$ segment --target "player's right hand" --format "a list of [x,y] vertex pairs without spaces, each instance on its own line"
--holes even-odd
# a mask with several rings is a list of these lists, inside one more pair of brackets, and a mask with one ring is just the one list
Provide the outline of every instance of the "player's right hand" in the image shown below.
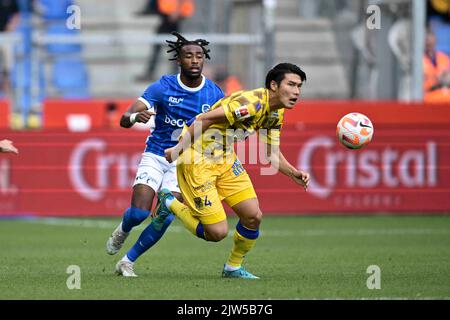
[[147,111],[149,110],[145,110],[140,112],[136,115],[136,122],[146,123],[150,120],[151,116],[156,114],[155,112]]

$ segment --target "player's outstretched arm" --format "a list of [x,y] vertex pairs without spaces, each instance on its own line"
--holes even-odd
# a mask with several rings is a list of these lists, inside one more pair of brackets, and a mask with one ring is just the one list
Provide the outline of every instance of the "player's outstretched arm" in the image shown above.
[[125,128],[129,128],[133,126],[136,122],[146,123],[150,120],[151,116],[155,115],[155,113],[148,110],[147,106],[141,101],[137,100],[122,116],[120,120],[120,125]]
[[297,169],[289,163],[280,150],[278,146],[266,144],[266,153],[269,160],[272,166],[282,173],[291,178],[298,184],[303,186],[306,192],[308,187],[310,179],[310,175],[306,172]]
[[178,156],[182,154],[184,150],[187,150],[201,135],[204,132],[213,124],[224,123],[228,121],[222,106],[217,108],[206,113],[200,114],[190,126],[180,139],[177,145],[171,148],[165,150],[165,157],[168,162],[172,162],[176,160]]
[[0,140],[0,152],[7,153],[13,153],[18,154],[18,149],[13,145],[12,141],[4,139],[6,140]]

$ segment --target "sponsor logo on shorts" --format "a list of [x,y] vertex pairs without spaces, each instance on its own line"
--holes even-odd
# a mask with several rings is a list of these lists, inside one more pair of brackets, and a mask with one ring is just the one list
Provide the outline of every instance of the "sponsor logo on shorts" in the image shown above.
[[196,208],[200,210],[201,209],[203,208],[203,202],[202,198],[198,197],[195,197],[194,200]]
[[212,188],[214,184],[212,181],[207,181],[207,182],[199,186],[194,187],[194,190],[203,192]]
[[150,176],[147,180],[147,184],[151,184],[149,183],[152,182],[158,184],[158,182],[155,178],[151,177]]
[[236,160],[232,166],[232,170],[235,176],[237,176],[246,171],[242,165],[239,160]]
[[148,174],[146,173],[148,172],[142,172],[137,178],[136,176],[136,180],[141,180],[146,178]]

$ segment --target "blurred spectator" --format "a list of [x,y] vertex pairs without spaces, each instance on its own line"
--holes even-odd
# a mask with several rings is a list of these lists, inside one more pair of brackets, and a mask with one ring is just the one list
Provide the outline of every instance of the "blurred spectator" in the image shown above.
[[[19,16],[19,9],[16,0],[0,0],[0,34],[14,31],[18,22]],[[10,93],[10,82],[11,56],[12,53],[9,47],[4,46],[0,46],[0,95]]]
[[229,74],[225,66],[219,66],[216,71],[215,73],[214,80],[220,88],[224,91],[226,97],[227,96],[228,96],[235,92],[242,90],[243,90],[242,85],[239,80],[238,77]]
[[[184,19],[193,15],[195,9],[194,0],[157,0],[157,11],[160,18],[160,23],[156,31],[157,35],[170,33],[173,31],[180,31],[180,22]],[[150,81],[154,79],[154,73],[157,66],[162,45],[156,43],[153,47],[153,51],[147,66],[145,73],[137,78],[138,81]],[[176,73],[178,68],[176,64],[174,64],[175,72]]]
[[444,53],[436,50],[436,38],[434,34],[431,30],[428,30],[426,35],[425,48],[425,53],[423,58],[424,74],[424,102],[437,101],[450,101],[450,94],[449,90],[450,86],[450,58]]
[[143,9],[135,14],[140,15],[147,15],[158,14],[158,10],[157,5],[158,0],[147,0]]
[[388,43],[399,64],[400,70],[399,78],[398,99],[404,101],[410,101],[412,97],[410,88],[411,80],[411,61],[412,57],[411,38],[411,21],[408,15],[406,15],[396,20],[390,29],[388,35]]
[[19,9],[16,0],[0,0],[0,31],[6,31],[6,32],[14,30],[14,26],[17,22]]
[[359,94],[370,99],[377,99],[377,92],[379,71],[376,62],[376,37],[374,32],[369,32],[369,31],[364,23],[359,23],[351,32],[351,38],[354,46],[362,58],[361,66],[358,69],[355,83],[362,88],[357,88],[357,91],[361,91]]
[[450,56],[450,0],[428,0],[427,3],[427,27],[433,30],[435,34],[436,38],[436,46],[437,50],[445,53]]
[[429,21],[435,19],[441,20],[443,22],[450,23],[450,0],[428,0],[427,3],[427,20]]

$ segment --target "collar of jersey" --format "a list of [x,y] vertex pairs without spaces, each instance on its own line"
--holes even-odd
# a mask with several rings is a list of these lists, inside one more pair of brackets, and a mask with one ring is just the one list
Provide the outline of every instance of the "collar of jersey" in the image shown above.
[[202,89],[205,83],[205,79],[204,75],[200,75],[202,76],[202,80],[201,84],[197,87],[193,88],[189,87],[182,83],[180,76],[180,74],[177,74],[177,81],[178,83],[184,90],[192,92],[196,92]]

